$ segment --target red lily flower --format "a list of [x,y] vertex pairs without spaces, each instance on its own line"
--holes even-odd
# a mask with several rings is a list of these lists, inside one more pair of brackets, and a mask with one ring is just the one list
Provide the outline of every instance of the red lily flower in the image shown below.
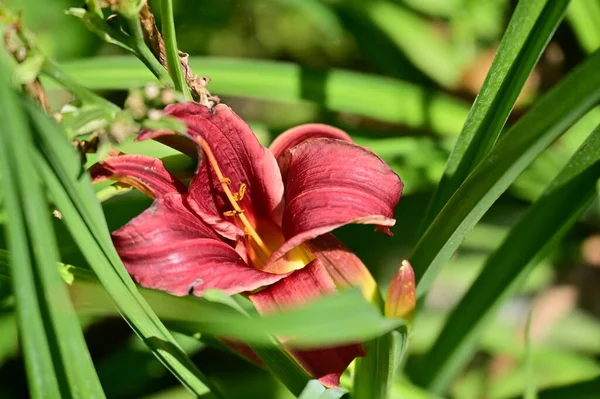
[[[159,160],[142,155],[124,155],[110,158],[93,166],[90,171],[95,181],[110,179],[130,184],[155,199],[151,207],[112,234],[114,243],[128,271],[140,285],[179,295],[193,294],[201,296],[206,289],[217,288],[229,294],[247,293],[261,314],[297,306],[321,296],[335,293],[338,287],[360,286],[365,296],[371,299],[377,286],[363,263],[328,232],[349,223],[375,224],[379,230],[391,234],[388,228],[394,225],[393,210],[399,200],[403,185],[398,176],[374,153],[353,143],[346,133],[329,125],[311,124],[290,129],[275,140],[269,150],[261,145],[246,123],[227,106],[219,105],[212,109],[195,103],[169,105],[163,113],[185,122],[188,128],[187,138],[168,131],[143,131],[136,140],[155,139],[202,160],[188,188],[168,172]],[[355,357],[365,355],[360,344],[334,348],[292,351],[294,355],[307,371],[329,386],[338,386],[340,374]]]

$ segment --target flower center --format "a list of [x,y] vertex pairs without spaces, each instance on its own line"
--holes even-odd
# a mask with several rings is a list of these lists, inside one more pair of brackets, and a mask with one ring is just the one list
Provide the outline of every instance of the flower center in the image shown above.
[[[250,245],[247,247],[248,253],[248,260],[255,269],[277,274],[287,273],[291,271],[300,269],[307,265],[313,258],[309,249],[302,245],[292,249],[282,258],[269,264],[266,263],[268,257],[264,257],[261,251],[250,241]],[[270,251],[273,252],[284,244],[285,238],[280,227],[269,219],[262,218],[257,221],[256,230]]]

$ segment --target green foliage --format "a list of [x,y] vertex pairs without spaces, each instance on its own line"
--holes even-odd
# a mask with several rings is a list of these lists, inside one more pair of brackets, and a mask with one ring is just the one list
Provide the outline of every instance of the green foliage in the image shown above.
[[[52,227],[50,223],[49,205],[42,189],[42,182],[32,162],[31,149],[33,145],[32,135],[18,97],[4,80],[0,83],[0,98],[3,105],[0,150],[1,170],[5,192],[4,199],[7,213],[8,247],[10,254],[9,265],[12,272],[20,337],[26,364],[31,396],[35,398],[50,397],[80,397],[103,398],[104,394],[93,366],[77,318],[55,265],[58,255]],[[7,77],[6,70],[2,69],[1,75]]]
[[475,167],[495,144],[525,82],[542,53],[552,34],[561,20],[569,1],[541,1],[520,2],[515,10],[489,72],[465,122],[463,129],[448,159],[445,172],[432,199],[429,211],[431,215],[426,215],[425,223],[429,223],[429,218],[437,214]]
[[[0,94],[0,296],[0,396],[154,398],[204,397],[333,399],[338,398],[504,398],[525,396],[542,398],[597,397],[600,384],[600,323],[597,312],[597,270],[585,264],[599,264],[600,209],[597,205],[600,170],[600,130],[591,131],[600,124],[600,7],[596,0],[523,0],[519,1],[405,0],[352,1],[299,0],[149,1],[166,42],[162,61],[145,40],[138,13],[144,1],[122,0],[111,3],[86,0],[86,7],[70,2],[7,1],[2,4],[23,12],[25,30],[6,46],[23,62],[3,62]],[[85,170],[109,149],[161,158],[169,171],[188,181],[196,161],[157,142],[114,136],[114,125],[126,121],[142,127],[181,129],[176,120],[134,118],[124,91],[140,94],[148,83],[174,88],[180,98],[191,99],[190,72],[177,50],[187,51],[193,73],[211,78],[209,89],[248,121],[265,146],[284,129],[305,121],[335,124],[387,161],[406,183],[392,239],[383,238],[360,226],[345,227],[335,232],[368,265],[383,292],[404,258],[411,261],[417,275],[419,303],[412,326],[383,317],[380,303],[370,304],[354,288],[286,312],[261,317],[247,299],[214,291],[201,298],[175,296],[138,287],[125,270],[108,234],[151,205],[131,188],[104,182],[93,186]],[[368,356],[356,360],[341,376],[341,388],[326,388],[295,360],[289,348],[306,349],[363,342]],[[25,96],[36,92],[37,77],[46,88],[52,113],[62,110],[59,125]],[[222,337],[246,344],[262,361],[260,366],[237,357]],[[100,143],[97,154],[78,155],[70,140],[94,140],[99,133]],[[6,8],[1,8],[2,29],[12,29]],[[529,311],[553,317],[521,321]],[[565,300],[554,292],[566,287],[574,293]]]
[[425,362],[424,368],[419,377],[435,391],[439,391],[449,384],[471,353],[478,332],[485,321],[490,318],[498,304],[517,290],[527,274],[589,206],[595,195],[595,183],[600,175],[600,129],[596,129],[542,195],[513,228],[502,244],[488,259],[482,271],[450,316]]

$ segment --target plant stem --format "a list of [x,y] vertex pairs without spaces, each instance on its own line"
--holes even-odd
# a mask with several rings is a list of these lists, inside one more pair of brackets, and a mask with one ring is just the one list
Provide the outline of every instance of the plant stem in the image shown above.
[[169,87],[173,87],[173,81],[165,68],[160,63],[145,43],[142,28],[139,19],[139,14],[137,10],[134,12],[122,12],[121,15],[125,20],[129,29],[132,41],[133,48],[137,56],[152,72],[159,80]]
[[183,94],[186,100],[193,100],[182,71],[178,51],[173,13],[173,5],[172,0],[161,0],[162,33],[165,43],[165,49],[168,67],[168,71],[175,85],[175,88]]

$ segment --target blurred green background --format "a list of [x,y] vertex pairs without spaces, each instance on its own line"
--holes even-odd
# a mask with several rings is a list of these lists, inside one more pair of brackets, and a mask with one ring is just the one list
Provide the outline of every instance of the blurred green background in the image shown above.
[[[196,73],[212,77],[211,91],[247,120],[265,145],[286,128],[305,122],[324,122],[346,129],[358,143],[370,147],[389,163],[405,182],[405,191],[396,215],[398,221],[391,239],[373,233],[369,226],[349,226],[336,233],[357,253],[384,287],[416,243],[426,203],[441,175],[449,153],[489,67],[516,2],[503,0],[395,0],[391,1],[327,0],[176,0],[175,18],[180,49],[194,56],[210,56],[193,64]],[[530,331],[536,357],[535,376],[539,389],[600,377],[600,207],[597,201],[556,250],[536,267],[520,294],[506,303],[484,334],[477,354],[451,388],[453,398],[506,398],[520,395],[528,375],[523,368],[525,320],[532,305],[535,312]],[[441,273],[412,331],[408,369],[428,350],[448,313],[519,216],[536,199],[591,130],[600,122],[600,109],[593,110],[548,149],[489,211]],[[108,398],[176,398],[188,395],[139,341],[122,319],[83,319],[87,341]],[[514,123],[529,105],[600,44],[600,1],[573,0],[567,15],[529,79],[508,124]],[[121,49],[103,42],[78,20],[63,13],[68,7],[81,7],[82,1],[4,0],[12,10],[22,10],[25,24],[35,33],[40,46],[62,64],[84,58],[122,54]],[[231,397],[290,398],[285,388],[263,371],[231,355],[203,345],[191,339],[177,336],[205,373],[227,383]],[[0,398],[18,398],[27,396],[26,378],[18,350],[16,327],[6,281],[0,278]],[[285,62],[282,67],[251,78],[263,82],[268,94],[244,97],[228,96],[226,76],[219,82],[219,70],[230,58]],[[348,101],[370,103],[360,92],[362,84],[382,85],[382,96],[400,90],[407,101],[399,101],[392,95],[384,100],[377,118],[336,111],[335,101],[322,87],[327,77],[342,77],[354,95]],[[147,207],[150,201],[132,192],[105,202],[105,211],[114,229]],[[63,228],[58,225],[64,262],[83,265],[83,260]],[[126,143],[122,150],[166,156],[172,151],[152,143]],[[54,88],[50,92],[54,111],[72,99],[66,93]],[[286,73],[299,78],[298,96],[290,97]],[[122,106],[126,91],[112,90],[101,93]],[[429,397],[408,384],[399,389],[406,397]],[[362,81],[340,70],[361,72],[374,80]],[[242,77],[254,72],[236,64]],[[86,71],[74,69],[86,84]],[[120,76],[102,76],[97,79],[118,80]],[[102,74],[102,67],[92,72]]]

